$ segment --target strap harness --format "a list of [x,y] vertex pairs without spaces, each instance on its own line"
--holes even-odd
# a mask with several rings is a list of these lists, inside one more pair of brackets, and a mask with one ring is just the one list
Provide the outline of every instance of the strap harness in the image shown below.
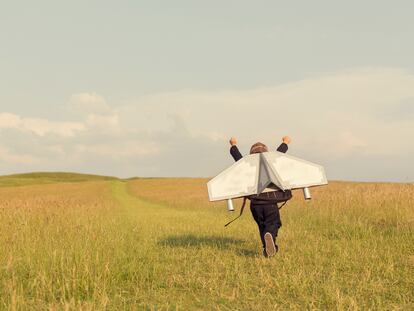
[[[237,217],[226,224],[225,223],[225,227],[226,227],[241,217],[243,213],[246,203],[246,202],[248,198],[244,196],[243,201],[241,208],[240,213]],[[278,206],[277,202],[276,205],[277,206],[279,210],[284,206],[287,204],[288,200],[286,200],[286,202],[285,200],[281,206]]]

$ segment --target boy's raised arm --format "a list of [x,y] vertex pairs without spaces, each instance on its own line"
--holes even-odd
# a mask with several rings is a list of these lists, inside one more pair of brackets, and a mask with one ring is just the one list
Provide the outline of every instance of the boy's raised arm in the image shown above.
[[291,140],[289,136],[284,136],[282,139],[282,143],[277,149],[278,152],[286,153],[288,150],[288,144],[289,144]]
[[237,145],[237,141],[236,138],[232,137],[229,142],[230,142],[231,147],[230,149],[230,153],[236,162],[242,158],[242,156],[236,145]]

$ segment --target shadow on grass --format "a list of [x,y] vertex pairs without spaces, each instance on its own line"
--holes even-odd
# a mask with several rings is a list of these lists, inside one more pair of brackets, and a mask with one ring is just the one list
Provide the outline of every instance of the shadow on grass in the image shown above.
[[190,247],[199,248],[204,246],[213,247],[219,249],[226,249],[233,246],[237,246],[245,242],[244,240],[232,238],[217,236],[198,236],[190,234],[184,235],[178,235],[170,236],[158,242],[163,246],[176,247]]
[[237,249],[236,252],[238,255],[246,257],[261,257],[257,250],[253,249]]

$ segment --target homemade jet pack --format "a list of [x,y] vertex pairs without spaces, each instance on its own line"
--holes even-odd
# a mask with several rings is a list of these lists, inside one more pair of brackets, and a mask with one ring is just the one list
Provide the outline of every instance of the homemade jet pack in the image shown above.
[[210,201],[214,201],[227,200],[228,211],[234,211],[232,199],[256,195],[265,192],[293,190],[294,189],[303,189],[305,200],[311,200],[310,187],[325,185],[328,184],[324,168],[322,166],[279,152],[265,152],[248,155],[238,161],[208,182],[208,192]]

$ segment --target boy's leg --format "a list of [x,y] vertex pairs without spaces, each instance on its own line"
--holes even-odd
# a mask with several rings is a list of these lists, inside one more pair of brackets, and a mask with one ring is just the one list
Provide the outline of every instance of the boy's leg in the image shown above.
[[278,250],[278,247],[276,243],[276,239],[278,231],[281,225],[280,218],[280,214],[277,205],[266,205],[263,209],[264,216],[265,232],[265,236],[266,252],[269,257],[275,255]]
[[264,212],[264,222],[265,232],[269,232],[272,236],[275,242],[278,232],[279,228],[282,226],[280,216],[279,210],[277,206],[278,205],[266,205],[263,212]]
[[263,248],[265,248],[265,239],[264,241],[265,229],[264,218],[263,211],[260,205],[251,205],[251,207],[250,207],[252,215],[258,226],[260,236],[262,243]]

